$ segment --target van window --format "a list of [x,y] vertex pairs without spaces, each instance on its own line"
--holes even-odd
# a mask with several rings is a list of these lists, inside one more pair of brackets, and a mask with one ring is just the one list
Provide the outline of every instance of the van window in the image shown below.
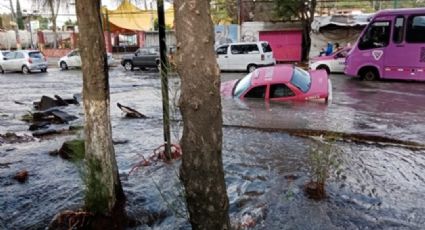
[[397,16],[395,20],[394,28],[393,33],[393,39],[394,43],[398,43],[396,44],[402,43],[403,39],[404,27],[404,17],[402,16]]
[[225,45],[225,46],[218,47],[216,51],[216,54],[219,55],[223,55],[227,54],[228,46],[229,45]]
[[242,45],[232,45],[231,48],[231,53],[234,54],[247,54],[260,53],[258,48],[257,44],[244,44]]
[[424,37],[425,31],[425,15],[418,15],[414,16],[410,16],[407,21],[406,41],[410,43],[425,43],[425,35]]
[[272,52],[272,50],[269,44],[267,43],[261,43],[262,47],[264,53],[271,52]]
[[388,21],[379,21],[372,23],[367,29],[363,36],[360,40],[358,46],[360,50],[364,50],[378,48],[385,47],[389,44],[390,30],[390,22]]

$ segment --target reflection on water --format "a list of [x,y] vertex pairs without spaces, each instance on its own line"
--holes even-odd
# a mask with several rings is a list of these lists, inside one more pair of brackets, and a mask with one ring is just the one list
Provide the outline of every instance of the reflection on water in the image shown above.
[[[393,147],[382,147],[342,142],[335,143],[342,152],[342,175],[331,175],[327,185],[328,199],[318,202],[307,199],[303,193],[303,186],[310,178],[307,161],[311,139],[290,136],[284,133],[271,133],[240,128],[224,127],[223,156],[232,222],[235,226],[240,226],[249,219],[255,222],[255,229],[421,229],[425,224],[425,175],[425,152]],[[287,103],[267,104],[253,101],[244,103],[223,98],[224,124],[288,128],[301,128],[375,134],[420,142],[424,141],[425,103],[419,96],[425,95],[423,84],[389,82],[371,83],[348,80],[341,76],[333,76],[334,100],[330,105],[319,103]],[[119,69],[111,73],[111,113],[114,139],[129,139],[129,143],[115,146],[120,173],[128,201],[127,212],[144,223],[137,229],[190,229],[183,203],[181,186],[178,180],[179,161],[172,165],[158,164],[144,168],[130,177],[125,176],[143,154],[146,158],[162,141],[160,83],[157,77],[139,72],[123,74]],[[0,166],[0,207],[6,211],[0,212],[0,229],[43,229],[58,211],[80,207],[83,199],[83,187],[77,168],[72,163],[49,155],[48,152],[59,147],[63,141],[72,138],[65,136],[54,139],[21,144],[0,146],[0,163],[12,163],[7,167]],[[26,132],[28,125],[18,120],[42,95],[53,95],[68,96],[81,91],[81,74],[77,70],[64,73],[53,72],[30,77],[10,74],[0,77],[0,88],[1,133],[8,131]],[[130,106],[150,117],[144,120],[123,119],[121,111],[115,106],[117,102]],[[27,183],[20,185],[10,178],[20,169],[27,169],[30,175]],[[82,116],[82,107],[70,106],[65,109],[71,114]],[[15,100],[27,105],[15,104]]]

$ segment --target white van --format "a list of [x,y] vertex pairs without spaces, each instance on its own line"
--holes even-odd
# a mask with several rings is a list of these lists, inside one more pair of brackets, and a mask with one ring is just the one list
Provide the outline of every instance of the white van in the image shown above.
[[253,72],[258,67],[275,65],[276,63],[272,50],[269,44],[263,40],[259,42],[250,42],[232,43],[219,46],[216,49],[217,62],[219,66],[220,70],[245,70],[249,72]]

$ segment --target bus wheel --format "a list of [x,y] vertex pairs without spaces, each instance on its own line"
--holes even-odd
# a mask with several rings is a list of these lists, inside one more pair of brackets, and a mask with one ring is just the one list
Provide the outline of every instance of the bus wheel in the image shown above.
[[377,71],[373,69],[368,69],[364,71],[363,72],[361,76],[364,80],[369,81],[374,81],[379,79],[379,75]]

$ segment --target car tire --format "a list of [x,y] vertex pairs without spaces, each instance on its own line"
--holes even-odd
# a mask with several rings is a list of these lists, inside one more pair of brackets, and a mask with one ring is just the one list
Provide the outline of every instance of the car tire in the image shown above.
[[364,71],[363,72],[361,75],[362,79],[368,81],[374,81],[379,79],[379,74],[376,70],[372,69],[368,69]]
[[328,66],[324,65],[321,65],[317,67],[317,70],[325,70],[329,76],[330,73],[330,70]]
[[60,64],[61,71],[62,70],[68,70],[68,66],[67,66],[66,62],[62,61]]
[[5,73],[4,69],[0,66],[0,73],[3,74]]
[[22,65],[22,69],[21,69],[23,74],[25,75],[30,73],[30,71],[28,67],[24,65],[23,67]]
[[42,70],[41,68],[41,72],[47,72],[47,68],[43,68]]
[[247,72],[250,73],[256,70],[257,68],[258,67],[254,64],[249,64],[247,67]]
[[124,69],[127,71],[133,71],[134,68],[132,62],[131,61],[128,61],[124,62]]

